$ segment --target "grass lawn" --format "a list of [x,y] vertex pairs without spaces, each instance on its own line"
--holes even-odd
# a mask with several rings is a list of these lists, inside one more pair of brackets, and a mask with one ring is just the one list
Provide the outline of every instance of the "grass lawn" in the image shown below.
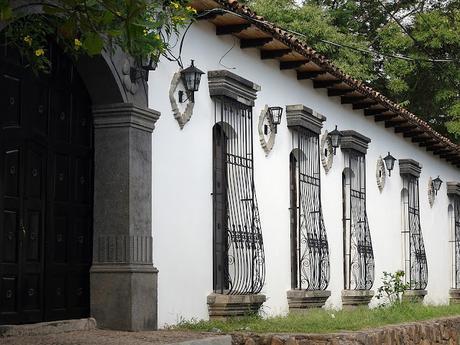
[[225,321],[199,321],[197,320],[183,321],[173,329],[181,329],[201,331],[216,331],[216,329],[226,332],[243,331],[261,333],[265,332],[282,333],[286,332],[293,333],[323,333],[336,332],[346,330],[357,330],[377,327],[385,325],[416,321],[451,316],[460,315],[460,305],[428,306],[417,304],[407,303],[384,308],[383,307],[372,309],[362,308],[351,311],[336,311],[320,309],[310,311],[304,315],[297,315],[293,314],[286,316],[263,318],[256,316],[249,316],[235,320]]

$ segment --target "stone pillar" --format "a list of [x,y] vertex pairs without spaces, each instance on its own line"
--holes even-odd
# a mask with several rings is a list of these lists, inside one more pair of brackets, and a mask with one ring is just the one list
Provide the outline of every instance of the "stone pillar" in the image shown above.
[[93,107],[95,133],[94,214],[93,264],[90,272],[91,286],[91,314],[102,328],[134,331],[157,329],[157,269],[153,266],[151,209],[152,201],[151,185],[152,133],[154,125],[160,114],[151,110],[137,107],[132,104],[122,103]]

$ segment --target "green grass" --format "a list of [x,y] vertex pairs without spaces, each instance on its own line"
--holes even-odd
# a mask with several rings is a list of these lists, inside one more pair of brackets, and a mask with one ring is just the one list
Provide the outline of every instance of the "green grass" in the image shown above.
[[223,332],[236,332],[241,331],[261,333],[267,332],[280,333],[288,332],[291,333],[327,333],[348,330],[350,331],[377,327],[390,324],[394,324],[417,321],[449,316],[460,315],[460,305],[428,306],[417,304],[407,303],[384,308],[383,307],[372,309],[362,308],[351,311],[336,311],[320,309],[310,311],[304,315],[293,314],[286,316],[263,318],[256,316],[250,316],[224,322],[222,321],[203,321],[193,320],[180,322],[174,329],[201,331],[216,331],[217,328]]

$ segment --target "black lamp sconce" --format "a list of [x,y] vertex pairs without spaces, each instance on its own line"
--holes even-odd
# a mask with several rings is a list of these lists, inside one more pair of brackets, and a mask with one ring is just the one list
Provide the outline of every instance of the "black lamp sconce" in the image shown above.
[[157,62],[152,58],[154,57],[150,57],[148,63],[142,63],[140,67],[130,67],[130,78],[132,83],[134,83],[138,80],[141,79],[145,79],[143,80],[148,81],[150,71],[154,71],[157,67]]
[[432,180],[432,185],[436,195],[437,195],[437,193],[440,189],[443,182],[440,178],[438,174],[438,177]]
[[383,159],[385,163],[385,165],[388,171],[388,175],[390,178],[391,174],[392,169],[393,170],[396,159],[396,158],[391,155],[389,151],[388,153],[389,154],[385,157]]
[[334,156],[336,153],[336,149],[340,146],[341,142],[341,139],[343,135],[337,128],[337,125],[336,125],[334,130],[328,134],[331,139],[331,143],[333,150],[333,151]]
[[[183,83],[185,88],[185,92],[181,90],[178,93],[179,103],[183,103],[189,100],[194,104],[194,93],[198,91],[200,86],[201,78],[204,72],[197,68],[194,64],[194,60],[191,60],[191,64],[188,68],[184,69],[180,72]],[[184,98],[184,94],[188,95]]]
[[[270,124],[274,126],[274,133],[277,133],[277,127],[281,122],[281,120],[283,112],[283,108],[278,106],[274,106],[272,107],[268,107],[268,109],[267,113]],[[268,135],[270,131],[270,126],[266,124],[264,126],[264,135]]]

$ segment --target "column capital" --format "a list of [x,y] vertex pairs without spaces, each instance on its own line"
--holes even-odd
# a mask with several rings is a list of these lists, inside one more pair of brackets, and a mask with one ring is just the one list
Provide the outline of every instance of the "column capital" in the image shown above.
[[94,127],[97,129],[100,128],[111,128],[130,127],[149,132],[152,132],[155,127],[156,122],[160,116],[160,112],[147,108],[139,107],[131,103],[115,103],[111,104],[93,106]]

